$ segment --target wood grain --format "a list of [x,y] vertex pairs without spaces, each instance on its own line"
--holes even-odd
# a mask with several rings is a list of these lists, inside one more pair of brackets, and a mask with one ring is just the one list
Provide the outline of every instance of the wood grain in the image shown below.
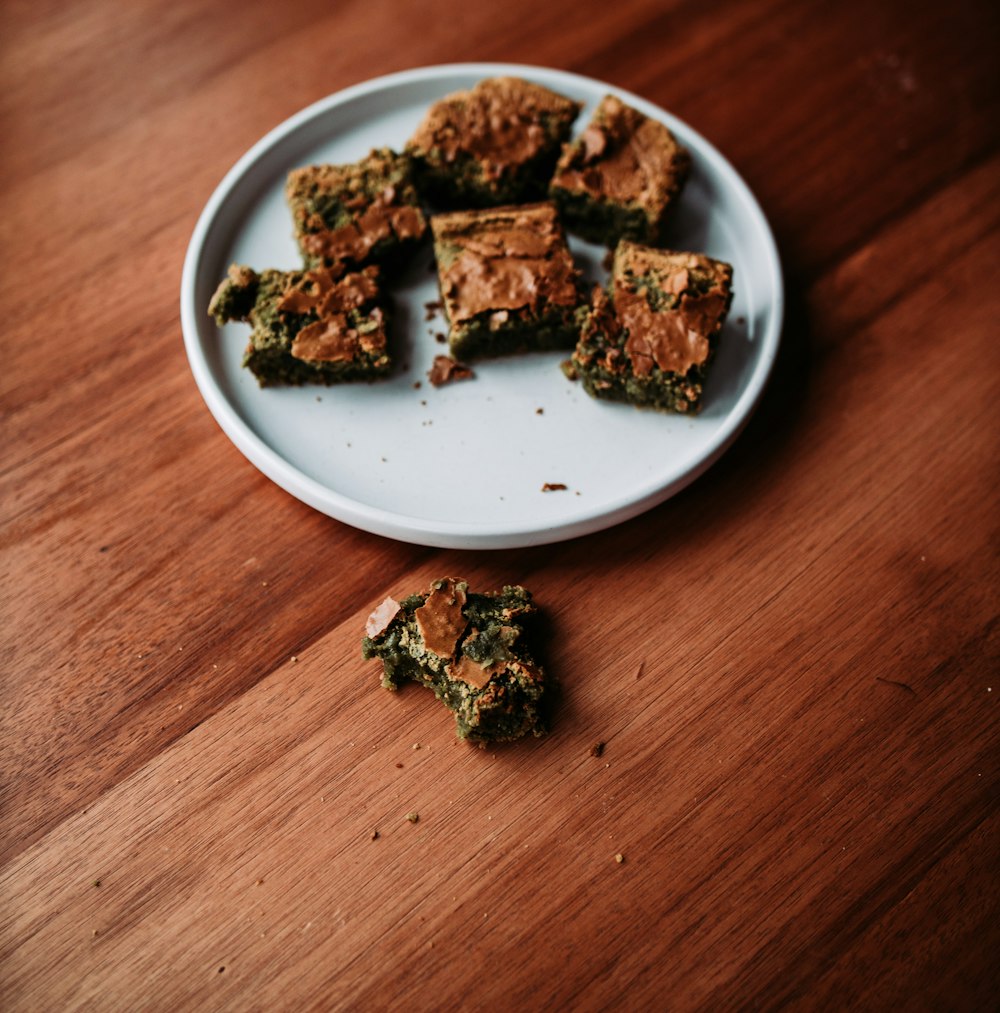
[[[745,1007],[987,1009],[1000,990],[998,866],[998,546],[1000,163],[994,5],[653,2],[506,5],[265,3],[12,3],[0,11],[0,242],[4,248],[1,503],[0,1003],[7,1009],[182,1007],[721,1009]],[[777,231],[790,302],[777,369],[758,413],[732,450],[693,486],[643,517],[579,541],[497,554],[427,549],[366,535],[310,511],[255,472],[210,420],[185,363],[176,308],[181,262],[197,213],[230,164],[268,129],[312,100],[372,76],[423,64],[490,59],[558,66],[605,79],[666,106],[713,140],[747,178]],[[486,751],[456,743],[447,713],[416,688],[390,696],[358,651],[364,615],[385,593],[405,594],[448,572],[487,588],[515,580],[532,588],[551,625],[550,663],[564,690],[549,738]]]

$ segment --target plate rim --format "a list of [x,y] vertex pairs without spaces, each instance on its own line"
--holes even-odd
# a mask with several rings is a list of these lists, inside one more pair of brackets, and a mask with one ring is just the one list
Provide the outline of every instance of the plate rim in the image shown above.
[[[371,78],[333,93],[301,109],[267,132],[234,163],[213,191],[199,217],[186,250],[180,286],[181,324],[187,357],[199,392],[220,428],[253,466],[291,495],[328,516],[368,532],[424,546],[470,549],[505,549],[552,543],[604,530],[646,511],[675,495],[705,472],[731,445],[748,422],[758,404],[772,372],[781,338],[784,316],[784,287],[780,259],[774,235],[757,199],[735,168],[710,141],[687,123],[651,101],[605,81],[569,71],[526,64],[499,62],[467,62],[427,65]],[[611,91],[646,114],[665,119],[698,139],[699,155],[707,160],[747,209],[762,242],[772,294],[771,309],[752,373],[701,456],[678,476],[641,495],[630,494],[567,522],[538,524],[465,521],[443,521],[409,515],[360,502],[301,472],[255,433],[216,384],[203,351],[195,303],[195,292],[208,238],[225,201],[259,159],[308,122],[374,92],[438,78],[474,76],[488,77],[502,74],[549,80],[555,88],[559,81],[570,81],[583,89]]]

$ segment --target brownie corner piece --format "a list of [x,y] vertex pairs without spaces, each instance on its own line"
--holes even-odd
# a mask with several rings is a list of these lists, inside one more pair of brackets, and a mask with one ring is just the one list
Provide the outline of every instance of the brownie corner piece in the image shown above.
[[564,146],[548,190],[569,230],[589,240],[612,247],[622,238],[655,245],[662,240],[666,221],[690,171],[690,156],[664,124],[647,116],[609,94],[598,105],[591,120],[580,137]]
[[529,591],[519,586],[506,586],[499,593],[470,593],[466,582],[448,577],[432,582],[428,593],[413,594],[399,602],[387,597],[368,617],[361,650],[366,659],[380,659],[383,665],[382,686],[393,690],[408,680],[427,686],[455,715],[458,736],[479,743],[515,740],[528,734],[541,735],[546,731],[546,693],[550,681],[530,650],[525,623],[537,610]]
[[251,333],[242,364],[253,372],[261,386],[313,383],[329,384],[376,379],[389,373],[392,363],[387,349],[386,318],[379,282],[379,269],[371,265],[356,273],[327,268],[298,271],[265,270],[260,274],[243,265],[233,265],[211,300],[209,311],[220,325],[232,320],[250,323]]
[[419,187],[431,202],[443,208],[496,206],[541,199],[544,195],[562,144],[568,138],[581,104],[536,83],[512,76],[486,78],[470,89],[449,94],[432,105],[407,144],[407,150],[415,159]]
[[372,150],[368,156],[352,164],[318,164],[292,170],[287,178],[285,196],[292,213],[296,240],[307,267],[343,265],[354,268],[374,263],[392,267],[427,235],[428,227],[413,180],[413,166],[411,156],[383,148]]
[[581,302],[581,282],[553,203],[541,203],[437,214],[431,220],[442,301],[449,324],[448,344],[454,358],[465,360],[509,354],[521,351],[573,348],[578,334],[577,309]]
[[732,298],[732,266],[703,254],[658,250],[623,240],[616,249],[609,292],[596,287],[572,360],[572,367],[591,396],[667,411],[693,414],[701,409],[703,387]]

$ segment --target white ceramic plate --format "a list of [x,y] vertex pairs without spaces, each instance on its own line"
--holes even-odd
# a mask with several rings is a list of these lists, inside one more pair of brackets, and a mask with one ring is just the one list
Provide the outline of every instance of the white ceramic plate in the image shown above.
[[[560,71],[516,65],[468,64],[425,68],[383,77],[340,92],[298,113],[263,138],[229,172],[210,199],[195,229],[184,264],[180,313],[190,365],[206,403],[221,427],[249,460],[281,487],[318,510],[364,530],[420,544],[460,548],[506,548],[551,542],[593,532],[630,518],[664,500],[701,474],[731,444],[759,399],[776,354],[783,313],[782,275],[772,234],[754,197],[728,162],[692,128],[643,99],[598,81]],[[205,310],[229,263],[288,269],[301,267],[282,193],[287,171],[304,163],[356,161],[378,145],[401,149],[431,102],[500,73],[528,78],[586,104],[576,124],[581,131],[598,101],[609,91],[668,126],[693,155],[693,171],[676,213],[669,242],[673,248],[705,252],[734,265],[735,298],[705,391],[703,412],[696,417],[672,416],[593,400],[557,368],[565,353],[538,354],[476,363],[476,378],[434,389],[425,378],[434,356],[446,350],[433,335],[446,329],[443,318],[425,321],[424,304],[439,298],[429,248],[393,291],[396,354],[403,367],[381,383],[263,390],[240,364],[249,329],[236,323],[218,329]],[[570,237],[571,246],[590,281],[604,281],[603,250]],[[563,483],[566,491],[542,492],[544,483]]]

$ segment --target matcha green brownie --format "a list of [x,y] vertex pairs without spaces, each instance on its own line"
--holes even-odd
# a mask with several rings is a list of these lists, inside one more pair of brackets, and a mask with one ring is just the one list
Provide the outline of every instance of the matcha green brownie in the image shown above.
[[665,221],[687,177],[691,158],[665,125],[646,116],[610,94],[600,102],[589,125],[578,139],[564,146],[549,189],[567,229],[590,240],[613,248],[621,238],[657,245],[662,241]]
[[362,648],[365,659],[380,658],[383,665],[382,686],[395,691],[406,679],[428,686],[455,715],[458,735],[480,743],[518,739],[530,732],[538,736],[545,732],[544,712],[547,678],[526,643],[525,621],[537,612],[530,593],[520,586],[506,586],[500,593],[470,593],[464,581],[446,578],[432,582],[429,593],[412,595],[399,602],[387,597],[368,617]]
[[286,197],[292,212],[296,238],[307,267],[341,265],[357,267],[372,263],[396,263],[404,253],[418,244],[427,234],[427,225],[412,178],[412,159],[385,148],[376,150],[357,163],[338,165],[322,164],[297,169],[288,174]]
[[576,311],[581,301],[580,277],[572,259],[553,204],[546,203],[440,214],[431,218],[441,295],[450,327],[448,339],[452,356],[462,360],[536,349],[572,348],[577,336]]
[[386,338],[385,312],[381,303],[377,267],[369,266],[359,272],[345,273],[340,269],[319,268],[303,271],[266,270],[260,274],[248,267],[233,264],[212,299],[208,310],[220,325],[233,320],[249,322],[252,330],[242,364],[253,372],[262,386],[311,383],[331,384],[348,381],[376,379],[388,373],[391,367]]
[[610,293],[596,287],[574,354],[567,366],[567,374],[579,377],[590,395],[668,411],[693,413],[700,409],[703,386],[732,297],[732,267],[702,254],[659,250],[624,241],[615,250]]
[[567,139],[581,105],[540,85],[511,76],[481,80],[470,90],[453,93],[432,105],[406,147],[415,159],[419,189],[432,203],[445,208],[482,207],[519,203],[543,198],[563,141]]

